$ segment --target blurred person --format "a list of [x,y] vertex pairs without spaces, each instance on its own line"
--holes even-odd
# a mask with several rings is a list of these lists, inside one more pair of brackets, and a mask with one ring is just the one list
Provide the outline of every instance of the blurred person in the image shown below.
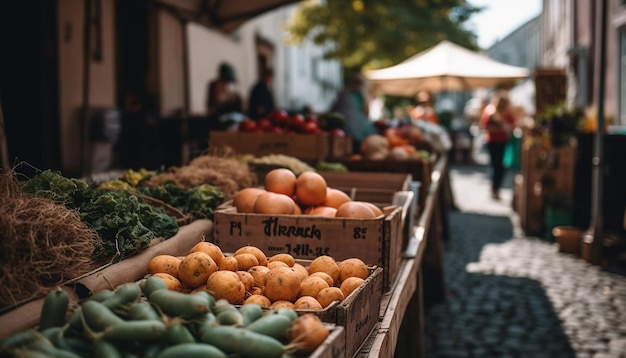
[[378,87],[373,87],[370,92],[370,98],[368,108],[369,119],[372,121],[376,121],[385,119],[385,102],[381,92]]
[[270,112],[275,109],[274,97],[272,91],[272,87],[274,79],[274,70],[266,67],[263,71],[259,80],[250,91],[248,103],[248,116],[252,119],[256,120],[265,116]]
[[516,124],[516,120],[511,103],[506,94],[502,93],[498,93],[493,97],[491,101],[485,108],[481,116],[479,123],[480,128],[485,131],[485,141],[489,152],[491,172],[491,194],[493,199],[498,200],[500,199],[499,193],[506,169],[503,162],[506,145],[510,138],[513,130]]
[[345,86],[338,94],[334,104],[331,110],[343,114],[345,118],[344,130],[346,134],[351,136],[353,140],[353,153],[358,153],[361,141],[369,135],[378,133],[375,127],[368,117],[368,104],[366,99],[365,90],[366,85],[364,77],[359,74],[354,74],[349,77]]
[[433,100],[432,96],[429,92],[425,91],[420,91],[416,96],[417,102],[419,104],[410,111],[410,115],[413,120],[421,120],[432,123],[436,124],[440,123],[434,109],[433,104]]
[[236,90],[234,86],[237,80],[234,68],[229,64],[224,62],[220,64],[218,71],[218,77],[214,80],[209,82],[207,92],[207,101],[206,101],[209,125],[209,129],[216,129],[220,130],[224,129],[228,126],[223,122],[222,117],[226,114],[234,112],[242,112],[243,102],[240,95]]

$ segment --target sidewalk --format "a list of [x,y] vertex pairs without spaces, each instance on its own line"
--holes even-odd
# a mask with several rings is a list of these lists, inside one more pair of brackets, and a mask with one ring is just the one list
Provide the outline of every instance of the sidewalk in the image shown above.
[[444,243],[444,266],[448,301],[425,308],[426,357],[616,357],[626,357],[626,277],[605,272],[572,255],[559,253],[555,244],[539,238],[525,237],[519,227],[517,215],[512,209],[512,174],[508,175],[500,202],[492,200],[489,194],[489,180],[484,158],[475,165],[457,165],[452,167],[450,173],[452,188],[458,210],[449,213],[450,239]]

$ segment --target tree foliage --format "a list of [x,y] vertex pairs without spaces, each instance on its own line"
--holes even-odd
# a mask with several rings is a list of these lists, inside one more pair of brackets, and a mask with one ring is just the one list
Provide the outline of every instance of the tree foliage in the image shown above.
[[288,27],[293,41],[300,42],[308,38],[318,45],[326,46],[326,57],[340,59],[346,70],[363,70],[381,68],[395,64],[445,39],[472,49],[477,49],[475,34],[463,26],[472,14],[482,10],[468,4],[464,0],[309,0],[301,3],[293,20]]

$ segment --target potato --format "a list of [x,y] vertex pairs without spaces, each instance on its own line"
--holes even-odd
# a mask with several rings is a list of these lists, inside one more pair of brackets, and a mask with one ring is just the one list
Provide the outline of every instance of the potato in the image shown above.
[[209,276],[213,273],[218,270],[218,267],[214,260],[205,252],[198,251],[187,255],[181,262],[179,266],[179,278],[183,285],[187,287],[195,288],[205,284]]
[[204,252],[208,254],[216,263],[219,263],[224,255],[221,249],[218,245],[205,241],[201,241],[195,245],[190,249],[189,253],[200,252]]
[[254,286],[250,289],[249,294],[252,295],[263,295],[263,291],[260,287],[256,286]]
[[309,296],[300,296],[302,297],[298,298],[294,304],[295,309],[308,310],[322,310],[323,308],[316,298]]
[[182,283],[175,277],[174,276],[164,272],[159,272],[154,274],[151,276],[158,277],[164,281],[166,285],[169,290],[177,291],[181,292],[183,289]]
[[300,292],[300,278],[296,271],[287,267],[279,267],[274,269],[269,270],[265,276],[264,285],[264,294],[273,302],[283,300],[292,302],[297,298]]
[[294,264],[292,267],[299,275],[302,281],[303,280],[309,276],[308,270],[302,265],[298,263],[294,263]]
[[338,263],[338,266],[340,274],[340,282],[342,282],[349,277],[357,277],[365,279],[369,276],[369,269],[367,265],[361,260],[357,258],[349,258]]
[[235,272],[238,271],[238,262],[236,258],[232,256],[224,256],[220,261],[218,265],[219,265],[219,270],[224,270],[231,271]]
[[156,255],[149,261],[148,266],[148,272],[151,274],[162,273],[166,273],[174,277],[178,278],[179,266],[182,259],[175,256],[169,255]]
[[335,259],[329,256],[325,255],[316,258],[312,261],[309,267],[309,273],[321,272],[325,272],[332,278],[334,283],[339,282],[340,278],[340,273],[338,265],[335,260]]
[[254,294],[245,299],[244,304],[247,304],[252,303],[260,305],[261,307],[268,308],[272,305],[271,304],[270,300],[266,297],[262,295],[258,294]]
[[316,272],[309,275],[309,277],[319,277],[323,279],[327,282],[328,286],[330,287],[334,286],[334,281],[331,276],[324,272],[323,272],[319,271],[321,272]]
[[254,280],[254,285],[261,288],[261,290],[264,286],[265,279],[265,275],[271,270],[268,267],[264,266],[255,266],[250,268],[246,271],[249,273],[253,276]]
[[251,267],[259,265],[258,259],[253,254],[247,253],[241,253],[239,254],[234,255],[234,256],[237,261],[238,265],[238,270],[242,270],[246,271]]
[[313,276],[309,276],[303,280],[300,284],[300,296],[308,296],[317,297],[317,294],[323,289],[330,287],[326,281],[322,278]]
[[266,266],[267,264],[267,258],[264,252],[260,249],[254,246],[244,246],[238,249],[237,249],[233,255],[234,256],[244,253],[251,254],[256,257],[257,261],[258,261],[258,265]]
[[216,300],[225,299],[231,304],[240,304],[243,302],[245,295],[245,288],[237,273],[230,271],[217,271],[211,274],[206,283],[206,289]]
[[279,261],[283,262],[287,264],[287,266],[291,267],[295,264],[295,260],[293,256],[289,254],[285,253],[279,253],[269,258],[268,263],[270,262]]
[[332,303],[336,301],[342,302],[345,297],[341,289],[337,287],[330,287],[321,290],[316,297],[316,298],[322,306],[324,308],[328,307]]
[[273,302],[270,306],[270,308],[274,309],[285,308],[291,309],[295,309],[295,305],[292,302],[284,300],[280,300]]
[[289,268],[289,267],[285,262],[281,261],[271,261],[273,262],[268,262],[267,266],[269,269],[273,269],[278,267],[282,267]]
[[348,278],[342,282],[340,288],[344,295],[344,297],[348,297],[350,294],[352,292],[360,286],[365,280],[359,277],[350,277]]
[[244,285],[245,291],[248,292],[251,290],[254,285],[254,278],[249,272],[245,271],[238,271],[236,272],[239,277],[239,278]]

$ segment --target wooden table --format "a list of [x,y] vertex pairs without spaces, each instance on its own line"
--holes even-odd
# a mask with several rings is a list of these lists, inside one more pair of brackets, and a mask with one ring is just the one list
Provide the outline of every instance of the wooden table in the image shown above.
[[381,302],[379,321],[373,331],[357,353],[355,357],[424,357],[424,316],[423,311],[424,301],[435,302],[445,299],[445,287],[443,279],[443,267],[442,240],[447,233],[447,212],[450,201],[450,190],[448,174],[448,158],[444,155],[436,162],[432,176],[432,180],[426,200],[414,229],[414,235],[405,253],[395,285],[389,292],[384,293]]

